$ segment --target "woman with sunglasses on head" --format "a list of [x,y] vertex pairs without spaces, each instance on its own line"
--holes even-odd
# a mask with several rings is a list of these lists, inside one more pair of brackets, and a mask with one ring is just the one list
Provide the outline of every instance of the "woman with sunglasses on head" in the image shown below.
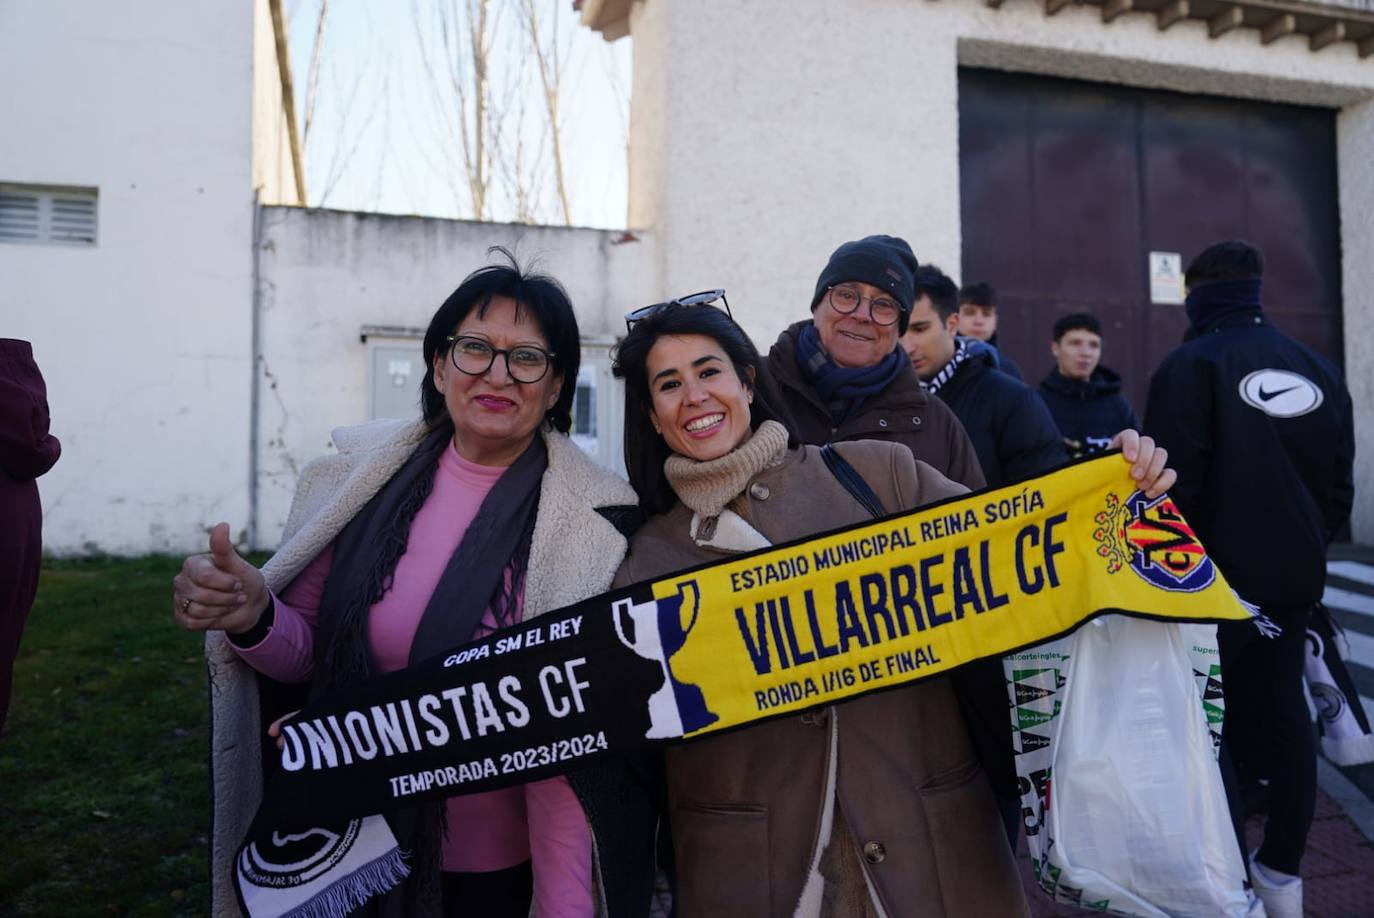
[[[335,432],[339,453],[308,464],[301,476],[280,550],[260,572],[233,553],[225,523],[211,533],[210,553],[188,558],[174,582],[175,616],[186,629],[223,632],[211,645],[217,735],[252,707],[253,670],[277,682],[308,682],[313,698],[413,664],[495,630],[607,590],[628,543],[615,523],[636,516],[633,493],[623,481],[595,465],[567,436],[581,346],[573,309],[563,288],[550,277],[524,272],[507,251],[508,262],[473,272],[436,311],[425,335],[421,419],[378,422]],[[388,814],[411,866],[409,879],[367,905],[368,914],[520,916],[570,916],[646,914],[652,882],[653,808],[646,790],[625,760],[611,759],[582,772]],[[256,762],[233,762],[216,744],[216,865],[226,864],[257,801],[230,796]]]
[[[990,795],[947,678],[938,678],[796,716],[785,717],[667,749],[665,756],[680,915],[861,916],[1024,915],[1028,907]],[[650,519],[631,539],[630,552],[616,577],[616,586],[657,578],[678,570],[869,519],[870,512],[830,469],[820,448],[799,444],[760,371],[760,354],[732,317],[696,297],[631,312],[629,332],[616,352],[614,371],[626,384],[625,453],[628,474]],[[857,441],[834,448],[890,512],[910,509],[966,491],[893,442]]]

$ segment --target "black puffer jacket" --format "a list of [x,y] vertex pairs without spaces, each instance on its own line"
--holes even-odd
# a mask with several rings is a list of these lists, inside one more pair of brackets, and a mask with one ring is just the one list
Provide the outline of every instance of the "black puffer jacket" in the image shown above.
[[998,336],[995,332],[986,343],[990,345],[997,350],[998,362],[998,369],[1005,374],[1019,381],[1024,381],[1025,377],[1018,365],[1006,354],[999,342]]
[[[979,340],[962,339],[970,352],[951,379],[938,389],[936,395],[948,405],[968,433],[989,486],[996,487],[1044,472],[1069,458],[1053,420],[1037,392],[999,370],[999,352]],[[1004,809],[1019,796],[1013,756],[1007,737],[1007,695],[1001,661],[995,658],[968,665],[955,672],[957,694],[981,762]]]
[[1067,460],[1068,455],[1054,421],[1044,403],[1035,391],[1000,371],[998,351],[982,342],[963,338],[968,355],[953,377],[938,390],[937,394],[953,411],[968,433],[989,486],[996,487],[1042,473]]
[[1106,366],[1098,366],[1088,380],[1073,379],[1062,375],[1055,367],[1040,384],[1039,391],[1071,453],[1074,458],[1106,450],[1114,435],[1126,428],[1137,429],[1139,425],[1132,407],[1120,392],[1122,381],[1118,374]]
[[1231,585],[1244,599],[1262,606],[1308,605],[1321,599],[1326,573],[1326,552],[1330,539],[1349,517],[1353,501],[1354,440],[1351,397],[1334,365],[1269,325],[1257,311],[1221,319],[1172,352],[1152,376],[1143,429],[1165,447],[1179,480],[1170,493]]

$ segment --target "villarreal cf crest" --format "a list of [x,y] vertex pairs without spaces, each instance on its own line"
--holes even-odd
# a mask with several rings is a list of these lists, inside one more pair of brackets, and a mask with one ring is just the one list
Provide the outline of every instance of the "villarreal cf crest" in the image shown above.
[[1174,592],[1196,592],[1209,586],[1215,579],[1215,566],[1203,548],[1190,524],[1185,520],[1170,496],[1166,494],[1152,500],[1137,490],[1123,503],[1115,493],[1109,494],[1106,509],[1094,517],[1098,525],[1093,538],[1099,543],[1096,554],[1108,560],[1108,571],[1114,573],[1127,565],[1139,576],[1156,587]]

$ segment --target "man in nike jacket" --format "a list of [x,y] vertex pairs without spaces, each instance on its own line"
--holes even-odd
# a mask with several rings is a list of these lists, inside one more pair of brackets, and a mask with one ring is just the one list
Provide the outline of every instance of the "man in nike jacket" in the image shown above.
[[1262,255],[1249,243],[1228,240],[1207,248],[1186,269],[1188,329],[1184,343],[1166,358],[1151,379],[1143,430],[1167,448],[1179,478],[1172,497],[1232,587],[1284,630],[1278,638],[1264,638],[1249,624],[1223,625],[1218,630],[1226,698],[1223,745],[1240,771],[1268,778],[1271,798],[1264,842],[1253,857],[1252,879],[1271,916],[1301,915],[1301,882],[1297,876],[1315,803],[1315,749],[1301,682],[1307,617],[1323,594],[1327,546],[1349,515],[1353,500],[1352,470],[1354,449],[1351,399],[1335,366],[1271,326],[1261,309]]

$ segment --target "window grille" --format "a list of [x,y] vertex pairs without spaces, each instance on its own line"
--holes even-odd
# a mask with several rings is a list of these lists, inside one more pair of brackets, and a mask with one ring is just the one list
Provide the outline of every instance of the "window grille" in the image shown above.
[[94,246],[97,240],[97,191],[93,189],[70,189],[10,184],[0,184],[0,243],[29,243],[84,246]]

